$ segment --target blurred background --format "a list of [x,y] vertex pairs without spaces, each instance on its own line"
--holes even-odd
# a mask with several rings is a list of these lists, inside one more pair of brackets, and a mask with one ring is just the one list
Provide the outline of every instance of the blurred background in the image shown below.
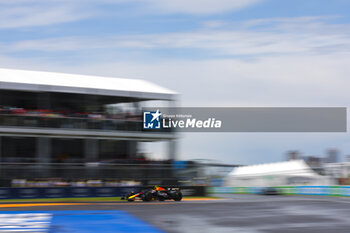
[[[20,0],[16,1],[0,1],[0,67],[15,70],[11,72],[3,71],[3,82],[13,81],[13,85],[4,85],[1,91],[1,124],[6,127],[75,130],[117,130],[125,135],[114,141],[109,138],[86,140],[80,136],[40,138],[38,133],[28,137],[3,131],[1,162],[71,163],[100,162],[121,159],[143,157],[148,160],[166,161],[170,159],[185,161],[212,160],[216,163],[235,165],[248,165],[283,162],[287,151],[298,151],[304,157],[326,157],[329,149],[337,149],[337,162],[346,162],[350,149],[347,133],[243,133],[163,134],[164,139],[144,138],[145,134],[136,140],[124,136],[130,131],[137,131],[140,109],[145,106],[169,106],[168,102],[175,102],[176,106],[209,107],[348,107],[349,39],[349,2],[341,0],[333,1],[294,1],[256,0],[182,1],[139,0],[125,1],[65,1]],[[138,93],[152,92],[154,87],[142,88],[143,84],[131,82],[135,79],[145,80],[165,88],[154,89],[163,94],[171,93],[176,95],[149,97],[137,95],[99,94],[94,91],[61,90],[24,88],[15,85],[33,82],[34,75],[26,75],[18,70],[32,70],[71,74],[95,75],[101,77],[122,77],[130,80],[125,90],[134,91],[133,87],[138,86]],[[46,81],[36,80],[37,85],[65,86],[90,87],[108,88],[100,81],[57,74],[54,78],[41,77]],[[118,84],[109,86],[118,89]],[[23,146],[17,149],[18,142]]]
[[[181,186],[186,196],[196,196],[230,194],[293,194],[350,196],[350,150],[349,133],[181,133],[163,129],[157,132],[142,130],[142,107],[349,107],[350,63],[350,2],[345,0],[300,0],[288,1],[266,0],[112,0],[88,1],[0,0],[0,199],[68,197],[102,197],[121,196],[134,187],[149,187],[154,185]],[[257,219],[269,213],[257,211]],[[299,213],[309,213],[301,205]]]

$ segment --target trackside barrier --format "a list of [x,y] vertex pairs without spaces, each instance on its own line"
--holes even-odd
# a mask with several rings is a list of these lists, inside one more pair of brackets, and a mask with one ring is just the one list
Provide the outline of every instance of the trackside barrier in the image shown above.
[[[140,192],[141,190],[150,187],[138,186],[125,186],[123,187],[44,187],[36,188],[38,187],[18,188],[0,188],[0,199],[24,199],[47,198],[68,198],[91,197],[119,197],[127,194],[132,191],[136,192]],[[180,188],[184,196],[205,196],[206,192],[206,188],[203,186],[185,186]]]
[[[281,194],[288,195],[317,195],[338,196],[350,196],[350,186],[277,186],[276,188]],[[261,193],[262,187],[207,187],[207,193],[212,194],[256,194]]]

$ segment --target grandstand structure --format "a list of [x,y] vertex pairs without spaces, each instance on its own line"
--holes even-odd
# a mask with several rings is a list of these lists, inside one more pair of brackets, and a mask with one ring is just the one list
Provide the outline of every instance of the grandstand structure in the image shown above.
[[121,160],[138,158],[138,143],[145,142],[166,141],[168,145],[168,159],[175,159],[175,146],[176,134],[168,130],[146,131],[142,130],[142,107],[151,101],[159,101],[166,106],[174,106],[178,93],[143,80],[103,77],[44,72],[4,69],[0,69],[0,164],[13,163],[78,163],[113,162]]

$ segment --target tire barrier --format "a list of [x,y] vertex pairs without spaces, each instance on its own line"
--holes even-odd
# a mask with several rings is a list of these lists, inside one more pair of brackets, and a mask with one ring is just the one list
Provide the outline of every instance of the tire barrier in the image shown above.
[[[132,191],[136,192],[140,192],[141,190],[150,187],[138,186],[126,186],[124,187],[42,187],[10,188],[0,188],[0,199],[24,199],[47,198],[63,198],[96,197],[119,197],[123,196]],[[203,186],[185,186],[180,188],[185,196],[205,196],[206,192],[206,188]]]

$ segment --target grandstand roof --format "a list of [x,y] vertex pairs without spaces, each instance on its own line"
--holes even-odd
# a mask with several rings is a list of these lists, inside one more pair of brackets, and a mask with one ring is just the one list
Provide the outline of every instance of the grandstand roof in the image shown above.
[[0,68],[0,89],[31,91],[65,92],[84,94],[106,95],[113,96],[133,97],[136,98],[162,100],[169,100],[173,99],[177,93],[168,89],[162,87],[144,80],[119,78],[105,77],[82,75],[59,73],[35,71],[4,69]]
[[282,175],[305,176],[318,176],[318,174],[311,169],[303,160],[291,160],[291,161],[272,163],[247,166],[238,167],[233,170],[228,176],[235,177],[253,176],[266,175]]

